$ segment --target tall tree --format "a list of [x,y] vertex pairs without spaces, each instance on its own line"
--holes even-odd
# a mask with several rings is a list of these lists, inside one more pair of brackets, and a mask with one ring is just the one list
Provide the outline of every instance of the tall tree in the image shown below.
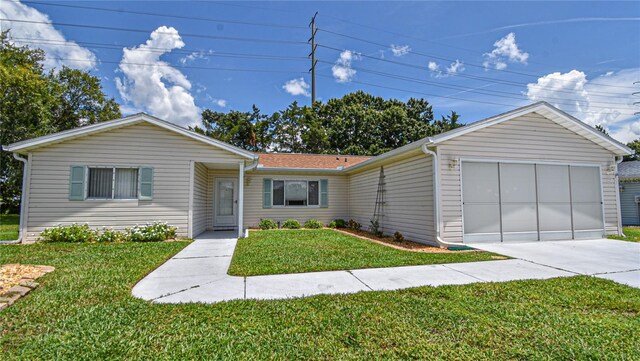
[[[119,105],[112,99],[107,99],[100,86],[99,79],[85,72],[64,68],[57,72],[53,71],[47,74],[43,69],[44,54],[43,50],[17,46],[11,41],[8,30],[0,33],[0,144],[5,145],[27,139],[52,133],[83,125],[120,117]],[[21,188],[22,164],[14,159],[10,153],[4,151],[0,152],[0,194],[2,205],[0,212],[10,211],[15,212],[18,208]]]
[[623,161],[640,160],[640,138],[637,139],[631,142],[627,143],[627,146],[636,152],[633,155],[625,156]]

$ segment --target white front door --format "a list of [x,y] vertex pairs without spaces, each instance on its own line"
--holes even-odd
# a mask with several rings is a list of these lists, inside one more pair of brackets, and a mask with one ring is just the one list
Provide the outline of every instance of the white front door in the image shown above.
[[238,199],[237,178],[215,178],[214,209],[214,228],[235,228],[237,225],[237,211],[238,207],[237,200]]

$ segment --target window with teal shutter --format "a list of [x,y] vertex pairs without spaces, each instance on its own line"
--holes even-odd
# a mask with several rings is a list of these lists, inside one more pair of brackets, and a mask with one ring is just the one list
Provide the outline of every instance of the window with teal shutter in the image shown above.
[[153,196],[153,168],[149,167],[141,167],[139,171],[139,200],[152,200]]
[[77,201],[81,201],[85,199],[85,166],[70,166],[70,181],[69,196],[69,200]]
[[320,182],[320,207],[323,208],[328,208],[328,180],[326,179],[321,179]]
[[272,184],[272,180],[268,178],[264,178],[263,181],[263,208],[271,208],[271,200]]

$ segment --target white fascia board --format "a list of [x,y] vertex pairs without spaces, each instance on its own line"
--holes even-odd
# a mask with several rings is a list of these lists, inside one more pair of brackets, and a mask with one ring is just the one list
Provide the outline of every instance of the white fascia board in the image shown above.
[[264,167],[256,167],[249,171],[253,172],[257,172],[266,173],[277,172],[282,173],[280,172],[301,173],[327,173],[338,174],[343,173],[345,169],[331,169],[297,168],[286,168]]

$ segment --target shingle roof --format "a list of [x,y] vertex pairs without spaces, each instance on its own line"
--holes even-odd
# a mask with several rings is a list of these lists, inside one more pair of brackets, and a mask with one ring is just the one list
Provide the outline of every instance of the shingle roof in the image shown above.
[[258,163],[263,168],[288,168],[311,169],[338,169],[338,167],[346,168],[367,160],[372,157],[366,156],[338,155],[297,154],[293,153],[258,153],[259,159]]
[[623,162],[618,165],[618,173],[620,178],[631,178],[640,177],[640,161],[626,161],[628,162]]

